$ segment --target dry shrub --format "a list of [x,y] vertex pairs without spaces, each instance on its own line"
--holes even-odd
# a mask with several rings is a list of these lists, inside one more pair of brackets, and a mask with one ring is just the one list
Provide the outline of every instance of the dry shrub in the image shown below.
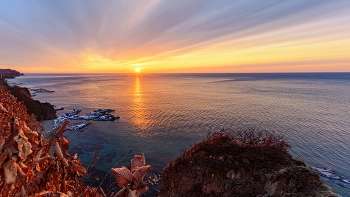
[[224,129],[218,132],[209,133],[207,139],[203,143],[214,144],[223,144],[227,143],[234,144],[244,147],[249,146],[253,146],[268,147],[277,149],[286,152],[291,146],[285,141],[283,137],[264,130],[257,130],[253,128],[244,129],[226,130]]
[[[81,161],[77,159],[77,155],[72,156],[67,153],[69,146],[69,142],[61,136],[68,122],[67,120],[55,137],[49,140],[43,139],[43,134],[37,130],[40,129],[40,123],[36,121],[34,115],[28,115],[25,107],[22,102],[18,102],[16,98],[0,87],[0,193],[4,196],[104,196],[98,188],[92,188],[84,185],[80,179],[88,174]],[[54,154],[49,152],[54,143]]]
[[194,152],[203,151],[214,154],[220,155],[224,153],[231,154],[238,154],[234,151],[242,152],[243,151],[257,151],[262,153],[260,154],[275,155],[284,155],[288,152],[287,148],[292,147],[285,141],[283,137],[263,130],[258,130],[251,128],[245,129],[237,129],[233,130],[223,129],[217,132],[211,133],[208,134],[206,139],[196,145],[190,149],[182,152],[182,157],[178,157],[172,164],[182,162],[186,160],[186,158],[190,157]]
[[2,113],[0,117],[0,124],[3,125],[6,123],[10,122],[10,118],[16,117],[21,120],[25,122],[28,127],[32,130],[38,130],[40,127],[40,122],[37,122],[35,117],[34,115],[30,115],[27,113],[27,109],[23,102],[18,102],[17,98],[16,98],[11,94],[7,91],[5,90],[3,86],[0,86],[0,102],[5,109],[7,109],[8,113]]

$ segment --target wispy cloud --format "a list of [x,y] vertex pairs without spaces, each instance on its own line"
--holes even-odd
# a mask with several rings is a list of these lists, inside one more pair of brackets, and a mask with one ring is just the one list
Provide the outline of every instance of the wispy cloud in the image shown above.
[[[219,66],[222,73],[226,65],[228,70],[245,65],[250,68],[252,64],[281,63],[311,61],[318,61],[342,58],[350,58],[350,54],[343,53],[344,47],[350,43],[350,0],[290,0],[286,1],[274,0],[261,1],[255,0],[234,1],[224,0],[190,0],[186,1],[158,0],[142,1],[136,0],[76,1],[64,0],[38,1],[4,1],[0,3],[0,67],[12,67],[21,70],[37,72],[45,68],[50,71],[73,72],[85,71],[98,72],[129,72],[136,64],[151,72],[160,72],[174,69]],[[335,47],[333,55],[327,46]],[[307,50],[318,51],[319,55]],[[274,49],[279,48],[281,53]]]

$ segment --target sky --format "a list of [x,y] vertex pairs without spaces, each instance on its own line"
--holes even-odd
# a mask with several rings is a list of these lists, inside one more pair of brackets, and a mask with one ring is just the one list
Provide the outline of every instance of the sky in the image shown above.
[[132,73],[138,68],[140,72],[151,73],[241,73],[264,72],[350,72],[350,0],[151,0],[40,0],[22,1],[0,1],[0,68],[10,68],[26,73],[36,72],[49,73]]

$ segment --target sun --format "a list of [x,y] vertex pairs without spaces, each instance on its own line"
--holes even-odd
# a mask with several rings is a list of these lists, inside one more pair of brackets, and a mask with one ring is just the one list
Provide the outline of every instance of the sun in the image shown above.
[[139,73],[141,70],[140,68],[135,68],[135,72]]

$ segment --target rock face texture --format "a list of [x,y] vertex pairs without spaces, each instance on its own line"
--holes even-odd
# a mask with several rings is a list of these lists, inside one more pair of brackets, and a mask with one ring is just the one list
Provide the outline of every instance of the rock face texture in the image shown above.
[[19,100],[17,101],[23,101],[27,108],[29,114],[33,114],[35,115],[37,120],[48,120],[56,118],[56,111],[55,111],[53,106],[49,103],[42,103],[39,101],[32,98],[28,89],[19,87],[20,86],[9,86],[5,80],[4,79],[0,79],[0,85],[4,86],[6,90],[7,90]]
[[[214,196],[231,197],[237,196],[254,197],[270,197],[284,196],[282,197],[296,196],[300,197],[305,196],[340,196],[333,192],[331,188],[326,185],[301,161],[293,159],[286,149],[288,145],[280,138],[269,135],[261,136],[265,132],[250,130],[237,132],[242,137],[236,137],[237,133],[233,134],[228,134],[224,132],[220,132],[212,135],[206,140],[196,145],[188,151],[184,153],[183,157],[178,158],[164,169],[159,197],[183,197],[187,196],[206,197]],[[246,140],[242,138],[251,138],[251,140]]]
[[29,91],[25,91],[23,88],[16,86],[11,86],[13,87],[9,87],[11,94],[15,96],[19,101],[23,101],[26,106],[28,110],[28,113],[33,114],[36,116],[37,120],[48,120],[56,118],[56,111],[55,111],[53,106],[49,103],[41,103],[40,101],[32,99],[30,95]]

